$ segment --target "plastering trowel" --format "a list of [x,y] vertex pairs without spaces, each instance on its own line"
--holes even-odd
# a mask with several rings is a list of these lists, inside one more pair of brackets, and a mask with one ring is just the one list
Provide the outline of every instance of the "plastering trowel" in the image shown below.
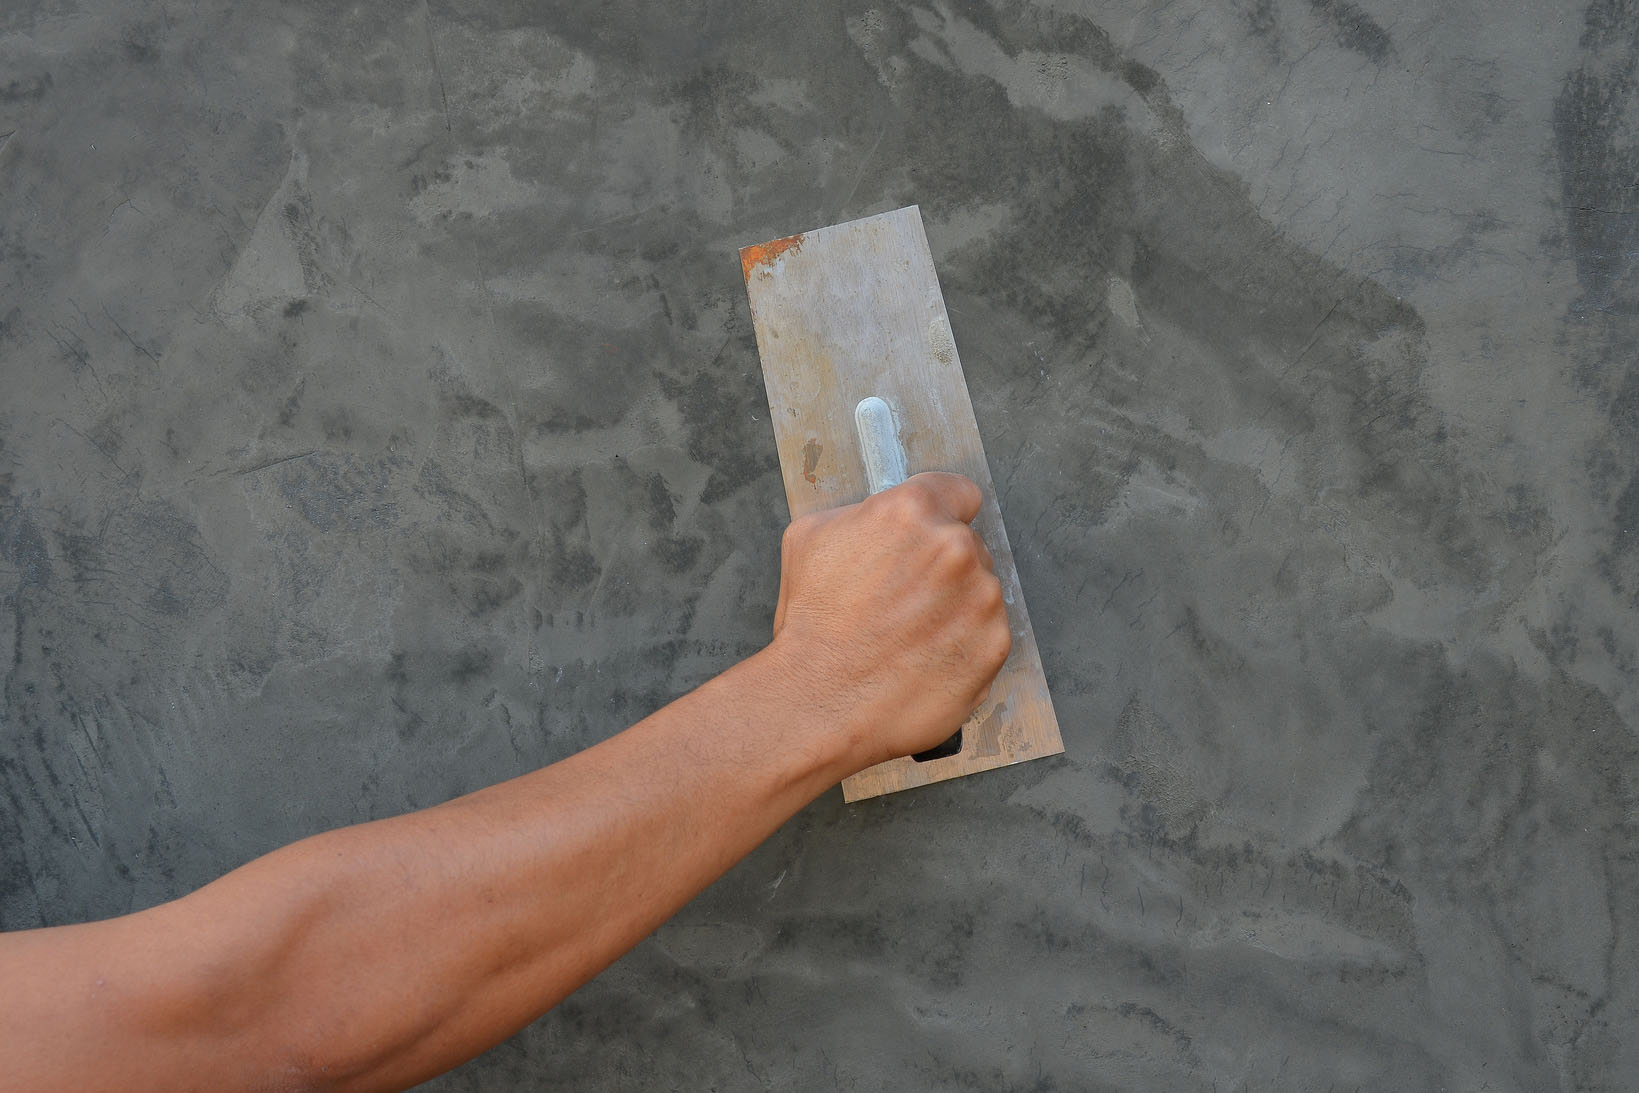
[[960,472],[980,484],[985,500],[974,525],[995,558],[1013,634],[1013,650],[984,704],[945,747],[871,767],[842,782],[846,801],[853,801],[1063,752],[1062,742],[918,208],[912,207],[745,248],[740,251],[791,516],[850,504],[926,469]]

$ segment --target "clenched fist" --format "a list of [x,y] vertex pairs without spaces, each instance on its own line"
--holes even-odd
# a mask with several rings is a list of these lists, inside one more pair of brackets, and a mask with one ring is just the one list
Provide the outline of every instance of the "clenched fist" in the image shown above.
[[954,474],[930,471],[854,505],[802,517],[791,524],[783,539],[781,583],[772,648],[804,686],[805,699],[835,725],[855,769],[931,748],[948,738],[986,697],[1011,648],[1011,636],[992,556],[970,524],[981,506],[981,491],[970,479]]

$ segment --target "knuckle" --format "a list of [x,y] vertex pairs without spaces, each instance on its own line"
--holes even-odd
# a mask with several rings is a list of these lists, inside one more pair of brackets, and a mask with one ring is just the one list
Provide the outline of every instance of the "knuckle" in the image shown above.
[[907,482],[896,488],[877,495],[889,512],[897,518],[907,522],[923,519],[930,510],[932,503],[925,487],[921,483]]
[[1004,623],[997,626],[993,641],[993,656],[998,667],[1008,659],[1012,652],[1013,640],[1011,629]]
[[934,549],[941,560],[955,565],[964,566],[973,562],[976,558],[975,542],[971,530],[965,526],[953,523],[944,525],[935,531],[932,536]]
[[1005,616],[1005,598],[1001,582],[992,575],[987,572],[984,579],[980,583],[979,596],[980,606],[988,613],[993,616]]
[[901,504],[897,490],[890,490],[868,496],[861,502],[860,511],[871,519],[897,522],[900,518]]
[[1011,635],[1003,631],[995,634],[987,635],[985,639],[978,643],[975,651],[977,663],[987,680],[993,679],[1006,662],[1011,653]]

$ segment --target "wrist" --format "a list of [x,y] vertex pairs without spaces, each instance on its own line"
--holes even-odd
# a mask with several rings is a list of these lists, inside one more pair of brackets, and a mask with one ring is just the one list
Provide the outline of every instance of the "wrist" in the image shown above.
[[762,710],[766,745],[791,761],[791,776],[818,784],[816,795],[870,764],[863,745],[869,734],[854,704],[832,684],[827,683],[810,659],[789,640],[777,639],[732,670],[725,678],[735,677]]

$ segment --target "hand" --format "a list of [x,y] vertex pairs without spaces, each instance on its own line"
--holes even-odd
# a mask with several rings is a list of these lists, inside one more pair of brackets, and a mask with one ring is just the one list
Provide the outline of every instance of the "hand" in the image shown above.
[[930,471],[855,505],[806,516],[790,524],[783,539],[781,584],[772,645],[801,684],[798,700],[815,707],[841,732],[854,770],[930,748],[947,739],[987,697],[990,685],[1011,650],[1011,636],[993,558],[969,523],[980,509],[982,494],[972,480],[953,474]]

